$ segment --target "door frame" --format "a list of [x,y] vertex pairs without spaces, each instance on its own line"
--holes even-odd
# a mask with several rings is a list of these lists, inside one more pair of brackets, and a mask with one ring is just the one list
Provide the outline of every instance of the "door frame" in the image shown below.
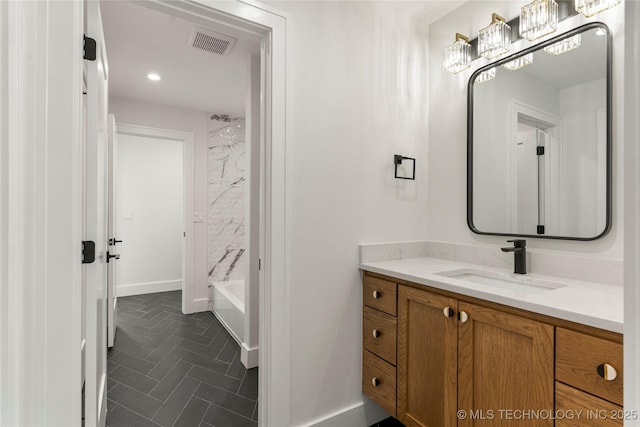
[[[624,230],[624,366],[624,408],[636,409],[640,398],[640,365],[638,361],[640,354],[640,189],[639,181],[640,161],[640,127],[637,118],[640,113],[640,81],[636,75],[640,67],[640,56],[637,51],[637,47],[640,43],[640,27],[636,24],[640,18],[640,2],[628,1],[624,3],[625,11],[624,22],[625,52],[618,52],[614,54],[624,56],[624,120],[615,120],[614,124],[622,121],[624,138],[617,139],[623,147],[624,159],[618,167],[624,166],[623,190],[613,197],[624,197],[624,215],[615,215],[623,224]],[[624,426],[640,426],[640,420],[627,420]],[[614,137],[618,133],[614,130]]]
[[181,141],[183,146],[182,154],[183,158],[183,196],[182,207],[183,215],[182,222],[185,235],[182,241],[182,311],[186,314],[207,310],[208,298],[195,301],[194,296],[193,264],[194,252],[194,227],[193,223],[195,179],[194,174],[194,134],[189,132],[118,122],[116,116],[116,125],[117,133],[129,135]]
[[[519,116],[524,115],[545,123],[556,128],[558,136],[555,143],[544,149],[549,151],[549,157],[556,160],[550,166],[545,168],[545,219],[548,224],[551,218],[556,219],[560,224],[564,224],[564,204],[562,175],[559,170],[562,163],[563,152],[562,147],[562,121],[560,117],[516,99],[510,99],[509,114],[510,119],[509,130],[509,178],[509,193],[511,214],[510,219],[510,229],[513,231],[517,229],[518,223],[517,207],[518,203],[517,178],[517,157],[514,143],[517,139]],[[549,186],[549,182],[559,182],[558,186]],[[556,211],[552,212],[550,206],[557,206]],[[556,203],[546,203],[550,200]]]
[[[0,425],[61,425],[81,427],[81,276],[81,143],[84,2],[43,0],[36,2],[0,2],[0,165],[0,365]],[[286,89],[288,15],[251,0],[218,1],[204,0],[169,2],[150,0],[154,5],[240,28],[261,38],[261,95],[262,213],[260,319],[261,350],[260,354],[259,425],[290,425],[290,392],[289,279],[287,273],[287,159],[286,142],[290,129],[286,119],[288,111]]]
[[286,119],[288,111],[286,73],[289,65],[287,53],[288,41],[286,36],[291,21],[287,14],[252,0],[217,1],[213,0],[199,0],[165,3],[158,0],[148,0],[149,4],[162,10],[232,26],[259,37],[261,41],[260,134],[260,246],[259,250],[262,268],[260,272],[259,331],[260,340],[259,363],[259,426],[290,426],[290,331],[289,319],[290,307],[289,280],[287,273],[288,244],[287,221],[288,189],[286,185],[288,170],[286,143],[290,132],[289,124]]
[[44,0],[36,2],[0,2],[0,425],[61,425],[76,427],[81,425],[82,400],[81,393],[81,344],[82,300],[81,287],[82,101],[83,2]]

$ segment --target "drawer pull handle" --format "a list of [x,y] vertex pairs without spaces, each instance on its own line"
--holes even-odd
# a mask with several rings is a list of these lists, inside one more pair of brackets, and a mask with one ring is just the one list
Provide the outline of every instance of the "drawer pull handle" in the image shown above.
[[377,338],[381,336],[381,331],[377,330],[378,329],[373,329],[372,334],[374,338]]
[[461,323],[465,323],[467,322],[469,318],[468,314],[464,311],[461,311],[459,314],[459,319]]
[[612,366],[606,363],[605,364],[601,364],[597,366],[597,372],[600,377],[608,381],[612,381],[616,379],[617,377],[617,373],[616,369]]
[[451,307],[445,307],[443,310],[444,315],[449,318],[454,316],[455,312],[454,311]]
[[376,387],[378,387],[380,385],[380,381],[377,377],[373,377],[371,381],[373,386]]
[[374,290],[373,293],[373,298],[375,299],[379,299],[382,295],[380,291],[376,290]]

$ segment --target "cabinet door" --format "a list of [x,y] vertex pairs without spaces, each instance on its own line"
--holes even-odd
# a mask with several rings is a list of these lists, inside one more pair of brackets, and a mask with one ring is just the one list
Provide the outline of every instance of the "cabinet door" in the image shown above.
[[[416,426],[433,427],[455,427],[456,423],[457,325],[455,314],[457,314],[457,300],[401,285],[398,294],[397,404],[397,417],[408,427]],[[443,310],[448,307],[452,310],[448,314]]]
[[549,325],[476,305],[459,302],[460,317],[458,331],[458,408],[466,413],[464,419],[460,418],[458,426],[537,426],[553,426],[554,394],[554,328]]

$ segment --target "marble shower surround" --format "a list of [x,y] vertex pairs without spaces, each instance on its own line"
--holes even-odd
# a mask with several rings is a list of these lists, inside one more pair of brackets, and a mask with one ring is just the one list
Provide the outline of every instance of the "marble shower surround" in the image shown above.
[[215,283],[244,279],[245,227],[245,170],[246,166],[245,155],[245,120],[224,115],[210,114],[208,140],[208,212],[207,216],[208,228],[208,284],[210,289]]

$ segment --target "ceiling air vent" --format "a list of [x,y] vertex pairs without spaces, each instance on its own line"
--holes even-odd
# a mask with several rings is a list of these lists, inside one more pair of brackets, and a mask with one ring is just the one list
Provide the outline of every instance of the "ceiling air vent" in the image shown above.
[[192,31],[189,44],[193,47],[220,55],[227,55],[231,50],[236,42],[235,38],[222,34],[200,28],[194,28]]

